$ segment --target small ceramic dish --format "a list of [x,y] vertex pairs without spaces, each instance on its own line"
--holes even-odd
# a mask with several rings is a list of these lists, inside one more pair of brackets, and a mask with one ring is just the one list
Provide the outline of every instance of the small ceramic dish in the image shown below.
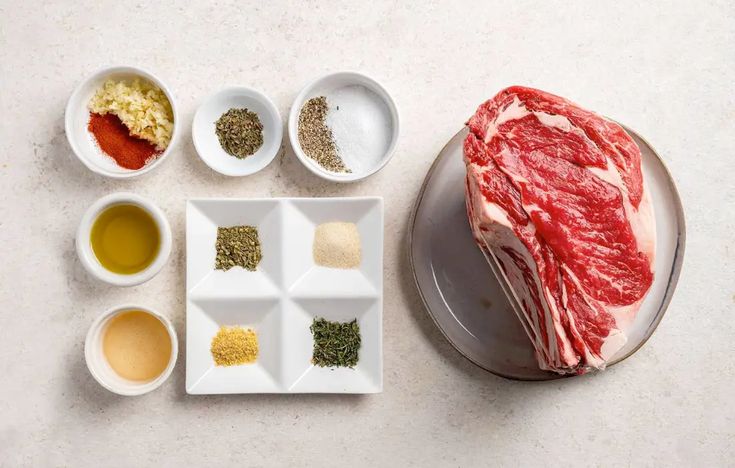
[[[325,179],[336,182],[352,182],[363,179],[377,172],[387,164],[393,155],[400,134],[399,116],[396,104],[386,89],[371,77],[355,72],[338,72],[321,77],[307,85],[296,98],[291,108],[288,123],[288,132],[290,142],[295,154],[308,170]],[[386,123],[390,136],[383,154],[376,162],[366,164],[358,170],[354,170],[350,173],[339,173],[326,170],[314,160],[306,155],[300,144],[298,136],[298,127],[299,115],[303,106],[309,99],[320,96],[326,96],[329,103],[330,96],[341,90],[354,86],[360,86],[375,94],[384,105]],[[342,154],[345,163],[351,156]]]
[[[187,314],[186,319],[186,390],[190,394],[264,393],[378,393],[382,391],[383,203],[381,198],[346,198],[197,199],[188,201],[186,211]],[[353,368],[339,367],[318,367],[312,363],[314,343],[310,327],[317,317],[340,322],[358,321],[361,339],[358,364]],[[339,221],[355,223],[360,234],[361,262],[356,269],[337,269],[316,265],[313,256],[314,231],[320,223]],[[217,227],[251,225],[257,228],[262,250],[262,259],[254,272],[238,267],[225,271],[215,269]],[[256,363],[225,367],[216,365],[210,352],[212,339],[222,326],[239,326],[253,329],[258,337],[259,349]]]
[[[195,148],[203,161],[212,169],[222,174],[230,176],[244,176],[256,173],[270,164],[278,153],[281,147],[283,135],[283,128],[280,115],[276,107],[268,97],[256,90],[244,87],[231,87],[218,92],[207,98],[200,106],[195,115],[192,126],[192,136]],[[257,114],[263,126],[263,144],[253,155],[240,159],[227,153],[222,147],[215,132],[216,121],[231,108],[245,108]]]
[[[140,284],[149,280],[161,270],[167,261],[172,247],[172,236],[170,226],[162,210],[146,198],[132,193],[120,192],[102,197],[92,204],[85,213],[77,230],[76,243],[77,254],[84,268],[92,275],[100,280],[116,286],[132,286]],[[153,218],[158,228],[160,235],[160,246],[155,260],[144,270],[134,274],[120,274],[109,271],[99,262],[92,249],[90,239],[92,227],[96,219],[105,209],[117,204],[130,204],[138,206],[150,214]]]
[[[94,172],[112,178],[129,178],[149,172],[162,163],[172,151],[179,137],[180,131],[180,124],[175,100],[170,90],[161,80],[151,73],[139,68],[128,66],[117,66],[99,70],[77,86],[68,100],[65,113],[65,132],[70,145],[75,154],[84,165]],[[173,112],[174,126],[172,137],[168,146],[160,155],[140,169],[132,170],[118,166],[113,159],[100,150],[93,136],[88,130],[89,116],[88,103],[95,93],[108,79],[119,80],[128,80],[140,77],[151,82],[160,88],[169,100]]]
[[[88,331],[85,342],[85,358],[88,369],[96,381],[106,389],[117,394],[127,396],[133,396],[145,394],[159,387],[167,380],[176,364],[178,352],[178,340],[174,327],[166,317],[149,308],[136,305],[121,305],[108,310],[96,318]],[[103,341],[107,326],[112,319],[119,314],[131,310],[142,311],[153,316],[163,323],[171,341],[171,356],[168,364],[164,371],[155,379],[148,381],[135,381],[124,378],[117,374],[112,368],[105,357],[103,349]]]

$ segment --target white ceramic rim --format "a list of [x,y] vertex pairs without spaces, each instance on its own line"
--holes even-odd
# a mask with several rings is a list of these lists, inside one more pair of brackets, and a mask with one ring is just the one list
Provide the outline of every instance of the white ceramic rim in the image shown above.
[[[270,98],[257,89],[244,86],[229,86],[208,95],[199,105],[192,121],[192,139],[197,153],[202,161],[213,170],[221,174],[232,177],[246,176],[254,174],[264,169],[275,159],[282,145],[283,135],[283,126],[280,114],[277,108]],[[203,108],[212,100],[221,94],[229,92],[233,92],[255,98],[263,103],[269,112],[279,124],[276,130],[276,139],[280,141],[277,150],[271,155],[262,159],[262,165],[256,169],[249,172],[226,171],[211,164],[208,157],[204,156],[205,152],[198,142],[197,135],[198,133],[194,127]]]
[[[151,201],[137,194],[125,192],[116,192],[102,197],[90,206],[83,216],[78,228],[76,238],[76,250],[81,263],[88,272],[98,279],[107,283],[118,286],[134,286],[145,282],[151,279],[161,270],[168,260],[172,246],[172,235],[170,226],[166,217],[162,210]],[[132,204],[140,207],[150,214],[156,223],[161,237],[161,244],[155,260],[147,268],[140,272],[128,275],[115,273],[106,269],[100,264],[91,247],[90,238],[91,230],[94,222],[102,211],[111,206],[119,204]]]
[[[134,177],[147,173],[159,165],[172,151],[180,136],[180,122],[176,102],[172,93],[166,84],[151,72],[135,66],[112,66],[98,70],[77,85],[67,102],[65,110],[65,132],[69,143],[75,155],[87,168],[96,173],[111,178],[122,179]],[[139,75],[155,84],[163,91],[170,103],[173,114],[173,129],[171,141],[161,155],[151,162],[140,169],[117,173],[109,171],[88,161],[72,136],[73,132],[72,128],[74,124],[72,120],[73,108],[78,105],[79,95],[89,82],[114,73],[126,73]]]
[[[347,183],[364,179],[376,173],[385,167],[392,158],[399,139],[400,131],[400,120],[397,106],[390,93],[375,79],[363,73],[352,71],[342,71],[324,75],[307,84],[296,97],[290,110],[288,124],[288,131],[290,143],[294,152],[303,165],[311,172],[320,177],[334,182]],[[380,163],[370,170],[360,174],[338,174],[323,169],[303,152],[298,140],[298,116],[306,97],[316,87],[324,81],[335,76],[342,76],[348,79],[357,79],[355,83],[363,85],[367,82],[369,88],[381,97],[388,108],[393,122],[391,142]]]
[[[113,307],[98,316],[89,328],[85,341],[85,360],[90,373],[101,386],[114,393],[125,396],[135,396],[144,394],[154,390],[159,387],[169,378],[177,362],[178,350],[178,339],[174,328],[170,320],[151,308],[133,304],[126,304]],[[171,357],[165,370],[153,380],[136,384],[133,390],[129,390],[121,388],[103,378],[92,353],[102,353],[101,347],[95,346],[110,319],[117,315],[132,310],[137,310],[145,312],[155,317],[164,324],[171,341]],[[104,356],[100,355],[99,360],[106,361]]]

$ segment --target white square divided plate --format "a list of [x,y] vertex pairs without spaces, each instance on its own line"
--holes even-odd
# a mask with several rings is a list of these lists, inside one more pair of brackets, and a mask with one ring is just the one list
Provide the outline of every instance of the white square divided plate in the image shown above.
[[[382,391],[383,203],[381,198],[191,199],[186,208],[187,298],[186,345],[186,390],[190,394],[263,393],[377,393]],[[316,316],[333,321],[349,321],[356,318],[360,327],[361,345],[358,364],[353,368],[322,368],[311,364],[313,341],[309,327]],[[352,222],[357,225],[361,240],[362,257],[359,269],[348,270],[320,267],[313,263],[312,247],[316,225],[332,221]],[[226,271],[214,270],[217,227],[252,225],[258,228],[263,257],[256,271],[250,272],[238,267]],[[222,325],[237,326],[255,329],[259,342],[259,354],[256,363],[228,367],[216,366],[210,352],[211,340]]]

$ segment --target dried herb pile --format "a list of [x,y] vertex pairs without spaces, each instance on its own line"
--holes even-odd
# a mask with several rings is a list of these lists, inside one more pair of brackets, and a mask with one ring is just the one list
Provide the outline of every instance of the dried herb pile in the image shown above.
[[223,114],[216,122],[216,134],[223,149],[229,154],[240,159],[243,159],[255,153],[263,145],[263,126],[257,114],[248,110],[247,108],[232,108]]
[[231,227],[218,227],[216,243],[216,250],[215,269],[228,271],[232,267],[239,266],[250,271],[255,271],[262,258],[261,246],[257,228],[250,226],[235,226]]
[[313,353],[312,362],[321,367],[354,367],[358,362],[361,343],[360,330],[355,318],[349,322],[332,322],[322,318],[315,318],[310,328],[313,336]]

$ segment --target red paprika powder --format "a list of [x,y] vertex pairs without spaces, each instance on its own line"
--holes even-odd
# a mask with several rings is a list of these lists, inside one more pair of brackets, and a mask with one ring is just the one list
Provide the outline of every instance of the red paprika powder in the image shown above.
[[117,116],[111,113],[103,114],[90,113],[88,129],[94,136],[101,150],[114,159],[119,166],[134,170],[142,168],[148,160],[160,154],[154,145],[143,139],[131,135],[128,129]]

